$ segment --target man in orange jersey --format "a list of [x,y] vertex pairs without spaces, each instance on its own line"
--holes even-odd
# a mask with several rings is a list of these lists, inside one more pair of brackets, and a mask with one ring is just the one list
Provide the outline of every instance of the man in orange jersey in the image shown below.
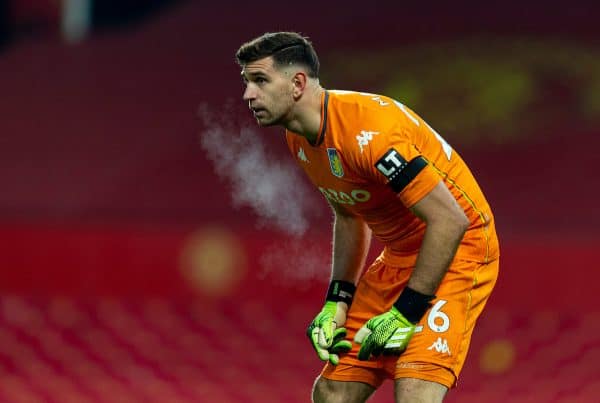
[[[465,360],[474,326],[497,279],[499,250],[491,209],[467,165],[445,140],[414,112],[399,102],[384,96],[357,92],[325,90],[318,81],[319,61],[311,43],[299,34],[291,32],[266,33],[242,45],[236,54],[245,86],[243,97],[260,126],[280,125],[286,129],[287,142],[293,156],[334,209],[332,273],[324,307],[309,326],[307,334],[320,359],[328,361],[313,387],[313,401],[318,402],[364,402],[388,378],[395,379],[395,401],[441,402],[448,390],[454,386]],[[380,256],[363,271],[372,233],[386,246]]]

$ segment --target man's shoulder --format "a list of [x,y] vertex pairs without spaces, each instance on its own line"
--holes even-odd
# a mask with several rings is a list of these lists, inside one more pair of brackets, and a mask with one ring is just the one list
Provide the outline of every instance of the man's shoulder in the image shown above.
[[330,94],[331,98],[330,121],[332,135],[338,139],[344,152],[363,154],[367,145],[374,141],[398,141],[398,137],[402,132],[400,111],[394,100],[386,96],[362,92],[332,90]]
[[393,99],[387,96],[363,92],[334,90],[329,90],[329,98],[330,112],[333,112],[333,116],[343,120],[343,123],[348,123],[354,125],[384,124],[395,121],[398,112],[398,108]]
[[361,105],[361,106],[369,108],[376,108],[393,104],[394,100],[387,96],[383,95],[365,92],[345,90],[337,90],[333,89],[328,91],[330,97],[335,103],[341,106]]

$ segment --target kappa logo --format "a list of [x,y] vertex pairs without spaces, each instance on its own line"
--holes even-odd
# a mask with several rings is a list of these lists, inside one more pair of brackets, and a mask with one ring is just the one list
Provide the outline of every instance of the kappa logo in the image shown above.
[[363,152],[363,147],[366,147],[373,138],[374,136],[379,134],[379,132],[361,130],[360,135],[356,136],[361,153]]
[[310,162],[306,156],[305,151],[304,152],[303,148],[300,148],[297,154],[297,157],[302,161],[308,163]]
[[447,340],[440,337],[438,337],[436,341],[427,349],[430,350],[434,350],[434,349],[439,353],[443,354],[447,354],[451,357],[451,352],[448,345]]
[[341,160],[337,150],[334,148],[327,148],[327,152],[330,164],[331,171],[333,175],[340,178],[344,176],[344,172]]

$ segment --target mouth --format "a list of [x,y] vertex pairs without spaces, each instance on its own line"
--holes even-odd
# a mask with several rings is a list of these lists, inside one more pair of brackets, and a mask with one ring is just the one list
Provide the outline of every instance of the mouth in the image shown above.
[[257,116],[262,113],[263,113],[267,111],[263,108],[252,108],[252,111],[255,116]]

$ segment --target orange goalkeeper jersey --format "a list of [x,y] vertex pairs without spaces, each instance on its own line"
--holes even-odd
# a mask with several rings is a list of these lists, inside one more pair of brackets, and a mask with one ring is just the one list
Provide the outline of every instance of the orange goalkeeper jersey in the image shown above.
[[348,211],[364,219],[377,238],[384,244],[383,259],[388,264],[403,267],[413,266],[425,232],[425,224],[408,209],[433,189],[439,181],[443,181],[465,212],[471,223],[456,254],[457,259],[485,262],[498,258],[499,250],[492,211],[480,188],[466,164],[451,146],[421,118],[404,105],[388,97],[373,94],[330,90],[323,93],[322,100],[321,127],[315,144],[309,143],[307,139],[290,131],[286,132],[287,143],[295,158],[326,199],[341,205]]

